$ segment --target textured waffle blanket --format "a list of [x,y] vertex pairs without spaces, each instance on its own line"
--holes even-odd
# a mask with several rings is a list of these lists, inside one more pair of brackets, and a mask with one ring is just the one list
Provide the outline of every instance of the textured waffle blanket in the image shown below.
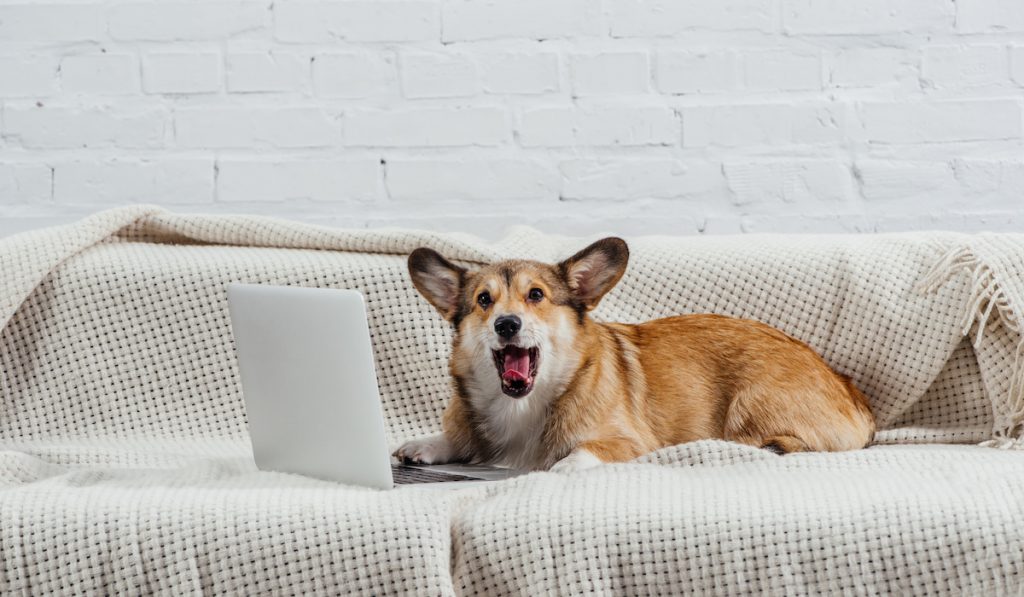
[[1020,593],[1024,582],[1024,452],[975,446],[1019,447],[1024,412],[1020,310],[1024,304],[1024,238],[940,233],[902,235],[632,239],[629,272],[594,314],[602,320],[639,321],[677,313],[712,312],[763,320],[809,343],[868,394],[879,426],[878,445],[855,453],[784,456],[712,440],[673,447],[631,462],[573,474],[536,473],[490,486],[454,490],[411,488],[381,492],[254,470],[226,310],[225,286],[235,281],[360,289],[366,296],[389,437],[392,444],[437,430],[450,387],[445,368],[451,331],[410,286],[403,255],[424,244],[468,265],[508,257],[560,260],[593,239],[556,238],[523,228],[494,243],[467,236],[388,230],[343,231],[263,218],[177,215],[147,206],[100,213],[76,224],[0,239],[0,593],[478,594],[748,592],[810,593]]

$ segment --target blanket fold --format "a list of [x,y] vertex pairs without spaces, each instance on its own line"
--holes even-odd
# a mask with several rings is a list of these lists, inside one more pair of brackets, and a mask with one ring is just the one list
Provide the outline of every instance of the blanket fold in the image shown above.
[[971,337],[979,360],[993,408],[993,438],[985,444],[1003,448],[1024,448],[1024,338],[1021,319],[1024,307],[1024,239],[1014,235],[981,234],[962,239],[945,247],[941,257],[918,284],[923,292],[935,292],[963,271],[969,275],[970,298],[961,323],[961,332]]

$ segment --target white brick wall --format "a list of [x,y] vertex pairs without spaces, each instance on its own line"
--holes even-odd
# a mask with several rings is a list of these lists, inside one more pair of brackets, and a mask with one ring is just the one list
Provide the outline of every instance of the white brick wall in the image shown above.
[[77,0],[60,3],[11,0],[0,3],[0,234],[68,220],[114,204],[154,202],[189,211],[265,213],[348,226],[408,225],[496,234],[509,224],[529,224],[556,232],[692,233],[871,231],[931,228],[1020,230],[1024,223],[1024,3],[1020,0],[233,0]]
[[222,89],[221,59],[219,54],[211,52],[149,52],[143,58],[143,85],[146,93],[177,94],[216,93]]
[[358,201],[376,201],[382,196],[379,171],[380,162],[371,158],[355,159],[295,159],[288,161],[277,159],[233,159],[227,158],[217,161],[217,197],[219,201],[244,203],[259,202],[323,201],[336,202],[340,197]]
[[286,50],[263,50],[245,51],[230,52],[226,58],[226,77],[227,91],[233,94],[246,93],[281,92],[308,93],[310,74],[309,65],[313,58]]
[[130,54],[93,53],[81,55],[72,55],[64,57],[60,64],[61,81],[63,91],[69,94],[92,95],[119,94],[137,94],[139,90],[139,69],[136,57]]
[[213,161],[209,159],[174,159],[142,160],[125,158],[112,160],[81,160],[56,162],[53,171],[53,194],[55,201],[71,205],[80,204],[125,204],[143,201],[173,204],[198,200],[212,201],[214,193]]
[[591,95],[620,95],[643,94],[649,91],[650,79],[647,53],[639,51],[627,52],[617,52],[605,51],[596,53],[571,56],[572,89],[576,97]]
[[312,58],[313,91],[321,98],[365,98],[397,93],[397,83],[395,61],[392,56],[379,53],[351,53],[320,54]]

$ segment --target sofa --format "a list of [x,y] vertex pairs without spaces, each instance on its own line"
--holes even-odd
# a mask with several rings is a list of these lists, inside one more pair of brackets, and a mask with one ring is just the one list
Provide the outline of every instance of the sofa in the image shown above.
[[445,367],[452,330],[411,287],[404,258],[414,247],[429,246],[467,266],[507,257],[560,260],[593,239],[551,236],[521,227],[498,239],[410,230],[341,230],[261,217],[175,214],[153,206],[129,206],[99,213],[72,224],[0,239],[0,594],[425,594],[954,594],[1019,595],[1024,589],[1024,359],[1018,315],[1024,307],[1024,236],[939,233],[845,236],[629,237],[632,257],[628,273],[594,313],[600,320],[639,321],[678,313],[711,312],[763,320],[808,343],[869,396],[879,430],[870,448],[852,452],[785,455],[710,439],[666,448],[632,461],[571,473],[538,471],[494,484],[445,490],[414,486],[382,491],[255,469],[226,307],[226,284],[238,282],[359,289],[366,299],[388,437],[392,445],[436,431],[451,388]]

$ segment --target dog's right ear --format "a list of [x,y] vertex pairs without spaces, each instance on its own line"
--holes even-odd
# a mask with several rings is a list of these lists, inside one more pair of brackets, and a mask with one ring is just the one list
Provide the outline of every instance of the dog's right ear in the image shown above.
[[428,248],[422,247],[413,251],[408,258],[408,267],[411,278],[415,287],[447,320],[452,321],[458,310],[459,297],[467,270],[451,263],[437,252]]
[[561,263],[557,266],[572,292],[587,310],[593,309],[607,292],[618,283],[626,269],[629,257],[629,251],[627,243],[619,237],[608,237],[595,242]]

